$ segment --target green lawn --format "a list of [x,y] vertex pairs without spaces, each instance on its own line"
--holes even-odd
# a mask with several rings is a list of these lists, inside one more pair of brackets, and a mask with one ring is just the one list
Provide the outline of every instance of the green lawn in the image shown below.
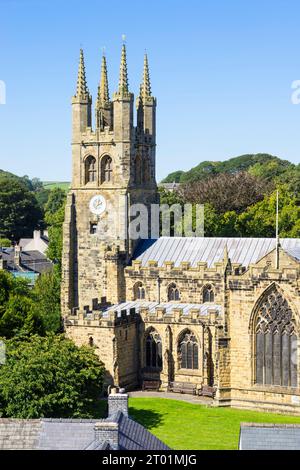
[[62,182],[56,181],[58,182],[52,181],[45,181],[44,180],[43,185],[46,189],[50,189],[51,190],[55,188],[60,188],[66,191],[68,190],[70,186],[70,182]]
[[171,448],[185,450],[191,449],[195,450],[199,449],[237,449],[238,445],[240,422],[247,422],[295,423],[300,423],[300,417],[282,415],[248,411],[226,408],[213,408],[197,405],[190,404],[182,401],[159,398],[131,398],[129,401],[130,411],[129,409],[130,416],[143,425],[164,442]]

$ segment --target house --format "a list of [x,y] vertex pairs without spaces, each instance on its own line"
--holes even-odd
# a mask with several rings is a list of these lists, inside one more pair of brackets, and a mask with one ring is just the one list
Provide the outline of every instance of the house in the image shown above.
[[33,238],[21,238],[19,241],[18,245],[25,251],[37,251],[41,253],[45,254],[49,244],[48,231],[34,230],[33,234]]
[[108,399],[108,417],[104,419],[48,419],[44,418],[38,419],[26,419],[0,418],[0,450],[126,450],[168,450],[167,446],[142,426],[128,416],[128,395],[122,390],[112,389]]
[[281,424],[259,423],[241,423],[239,441],[239,450],[300,450],[300,424]]
[[34,284],[36,278],[42,273],[49,272],[53,269],[53,263],[41,252],[37,250],[23,251],[19,245],[9,248],[0,248],[0,270],[4,269],[11,273],[13,276],[29,280],[32,285]]

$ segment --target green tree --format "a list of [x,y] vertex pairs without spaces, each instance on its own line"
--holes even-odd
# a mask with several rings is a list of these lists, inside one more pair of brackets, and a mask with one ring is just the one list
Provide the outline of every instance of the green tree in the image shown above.
[[54,417],[71,418],[89,418],[93,416],[93,406],[101,392],[103,384],[104,366],[99,360],[91,347],[87,346],[78,347],[70,340],[61,335],[50,334],[45,337],[34,336],[23,338],[15,338],[6,342],[6,362],[0,368],[0,399],[1,413],[3,417],[26,418]]
[[4,237],[13,240],[17,240],[22,237],[31,236],[34,229],[38,227],[41,221],[42,214],[34,195],[23,182],[16,178],[0,173],[0,237]]
[[[275,231],[276,197],[276,192],[273,192],[270,196],[266,196],[263,201],[261,201],[247,209],[244,213],[240,214],[236,223],[236,228],[240,236],[265,237],[275,237]],[[300,216],[300,207],[296,196],[288,190],[287,186],[281,186],[279,194],[279,229],[281,237],[300,237],[300,226],[299,222]]]
[[34,306],[32,293],[28,281],[14,277],[9,273],[5,271],[0,271],[0,335],[11,339],[14,335],[37,333],[44,334],[44,327],[38,312],[33,311],[33,306]]
[[53,332],[55,333],[61,330],[62,324],[60,306],[60,275],[58,271],[58,267],[54,266],[53,272],[42,274],[36,281],[32,294],[34,302],[33,311],[36,316],[40,317],[43,326],[43,330],[47,332]]
[[47,251],[47,256],[58,264],[60,270],[61,264],[62,248],[63,236],[62,231],[64,219],[65,206],[66,198],[66,193],[59,188],[54,188],[56,189],[52,190],[47,203],[45,207],[45,220],[48,227],[49,241],[49,245]]
[[66,193],[60,188],[55,188],[50,191],[50,193],[47,202],[45,205],[45,212],[48,218],[52,215],[54,215],[60,208],[64,206],[66,198]]
[[7,238],[0,238],[0,247],[10,247],[11,245],[11,243],[9,239]]

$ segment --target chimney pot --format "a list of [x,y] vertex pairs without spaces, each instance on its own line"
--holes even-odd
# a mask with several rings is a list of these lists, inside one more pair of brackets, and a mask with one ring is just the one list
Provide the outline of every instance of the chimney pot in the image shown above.
[[108,416],[109,418],[116,414],[120,411],[126,416],[128,416],[128,394],[125,393],[124,389],[119,389],[119,391],[118,392],[116,388],[112,388],[110,393],[108,397]]

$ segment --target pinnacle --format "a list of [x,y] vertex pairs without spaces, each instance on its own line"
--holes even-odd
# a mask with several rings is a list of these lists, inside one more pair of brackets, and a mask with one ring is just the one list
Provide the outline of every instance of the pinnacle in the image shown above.
[[125,95],[129,93],[128,82],[127,69],[126,48],[125,44],[123,44],[122,48],[121,61],[120,68],[119,85],[118,92],[121,96]]
[[102,56],[101,72],[100,85],[98,89],[98,103],[105,104],[109,103],[109,93],[108,80],[107,67],[105,55]]
[[76,95],[79,98],[86,98],[89,94],[88,88],[87,86],[85,70],[84,57],[83,51],[84,50],[80,49],[80,55],[78,73]]
[[143,101],[144,101],[151,96],[151,89],[150,78],[148,60],[147,54],[145,54],[144,59],[143,79],[142,82],[140,90],[140,94]]

